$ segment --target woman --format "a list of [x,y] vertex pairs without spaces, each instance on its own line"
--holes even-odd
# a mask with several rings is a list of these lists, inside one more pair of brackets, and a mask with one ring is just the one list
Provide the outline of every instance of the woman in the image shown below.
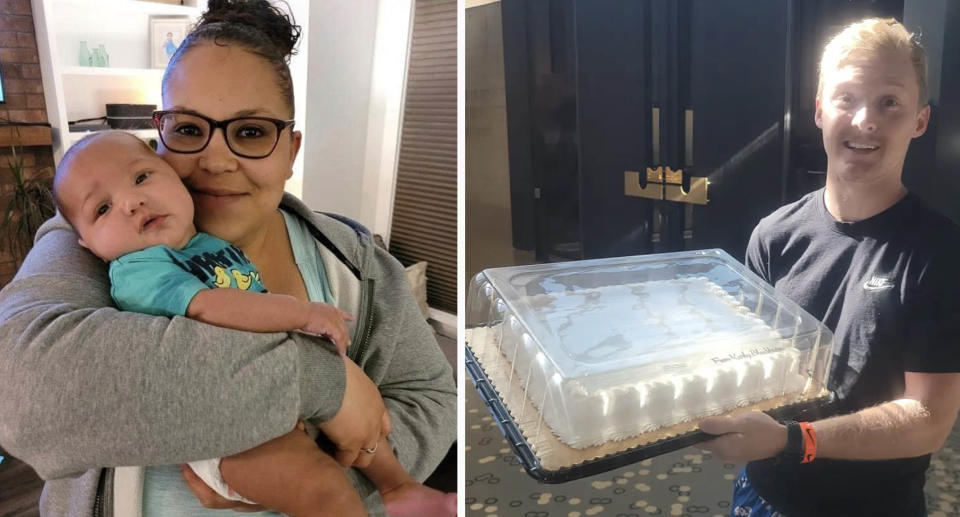
[[[194,514],[197,497],[209,508],[238,507],[214,496],[187,472],[181,477],[176,465],[192,459],[232,455],[289,433],[299,418],[315,421],[337,449],[334,457],[344,465],[369,463],[363,452],[391,427],[389,439],[408,472],[421,479],[435,467],[453,440],[456,426],[456,400],[450,369],[409,293],[402,268],[363,233],[332,218],[315,214],[282,190],[300,146],[300,135],[287,121],[294,119],[292,87],[286,61],[300,31],[264,1],[211,1],[202,23],[187,37],[170,62],[163,80],[163,110],[194,117],[181,133],[201,137],[203,146],[161,145],[160,152],[184,180],[195,199],[198,228],[235,243],[258,268],[268,290],[304,298],[326,288],[340,308],[355,315],[348,362],[318,342],[298,335],[246,333],[213,327],[182,318],[169,319],[116,311],[111,304],[105,266],[77,245],[76,235],[59,216],[39,230],[36,244],[14,280],[0,295],[0,444],[31,465],[48,481],[41,504],[44,515],[112,515],[114,507],[142,488],[144,515]],[[270,128],[216,122],[249,117],[276,119],[275,146],[268,151],[249,148],[244,140]],[[379,500],[368,482],[351,469],[347,473],[372,513],[379,512]],[[271,476],[263,481],[285,490],[295,481]],[[279,439],[278,451],[292,451],[303,443]],[[145,470],[108,468],[123,465],[156,465]],[[304,269],[302,257],[315,258],[315,270]]]

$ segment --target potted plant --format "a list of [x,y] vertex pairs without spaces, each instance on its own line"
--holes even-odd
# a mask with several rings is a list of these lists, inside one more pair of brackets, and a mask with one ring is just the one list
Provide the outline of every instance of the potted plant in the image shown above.
[[29,172],[24,165],[22,150],[14,146],[11,150],[11,155],[7,161],[8,169],[13,178],[8,195],[9,200],[0,225],[0,244],[6,247],[18,269],[33,244],[33,238],[41,224],[55,214],[55,207],[51,190],[51,172],[48,167]]

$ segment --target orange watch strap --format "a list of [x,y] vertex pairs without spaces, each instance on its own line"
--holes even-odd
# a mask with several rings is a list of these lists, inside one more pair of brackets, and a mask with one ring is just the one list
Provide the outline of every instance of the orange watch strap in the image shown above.
[[804,454],[801,463],[807,463],[811,462],[815,459],[817,452],[817,439],[815,431],[811,423],[809,422],[800,422],[799,425],[802,431],[804,443]]

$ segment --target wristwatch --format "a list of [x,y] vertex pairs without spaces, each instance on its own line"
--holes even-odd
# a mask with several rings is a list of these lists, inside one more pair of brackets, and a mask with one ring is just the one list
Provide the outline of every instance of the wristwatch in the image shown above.
[[798,422],[792,420],[780,421],[781,424],[786,426],[787,432],[787,439],[785,447],[777,456],[784,464],[798,464],[802,462],[804,458],[804,440],[802,430]]

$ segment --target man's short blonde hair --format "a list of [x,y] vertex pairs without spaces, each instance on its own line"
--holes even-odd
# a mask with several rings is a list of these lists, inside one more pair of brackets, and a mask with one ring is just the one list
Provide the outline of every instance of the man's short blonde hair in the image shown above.
[[817,98],[822,96],[824,71],[839,68],[853,53],[866,53],[872,55],[881,55],[893,53],[907,53],[914,69],[919,89],[919,107],[926,106],[928,102],[927,79],[927,64],[926,53],[915,34],[908,31],[903,25],[892,18],[884,19],[870,18],[849,25],[831,39],[825,48],[820,64]]

